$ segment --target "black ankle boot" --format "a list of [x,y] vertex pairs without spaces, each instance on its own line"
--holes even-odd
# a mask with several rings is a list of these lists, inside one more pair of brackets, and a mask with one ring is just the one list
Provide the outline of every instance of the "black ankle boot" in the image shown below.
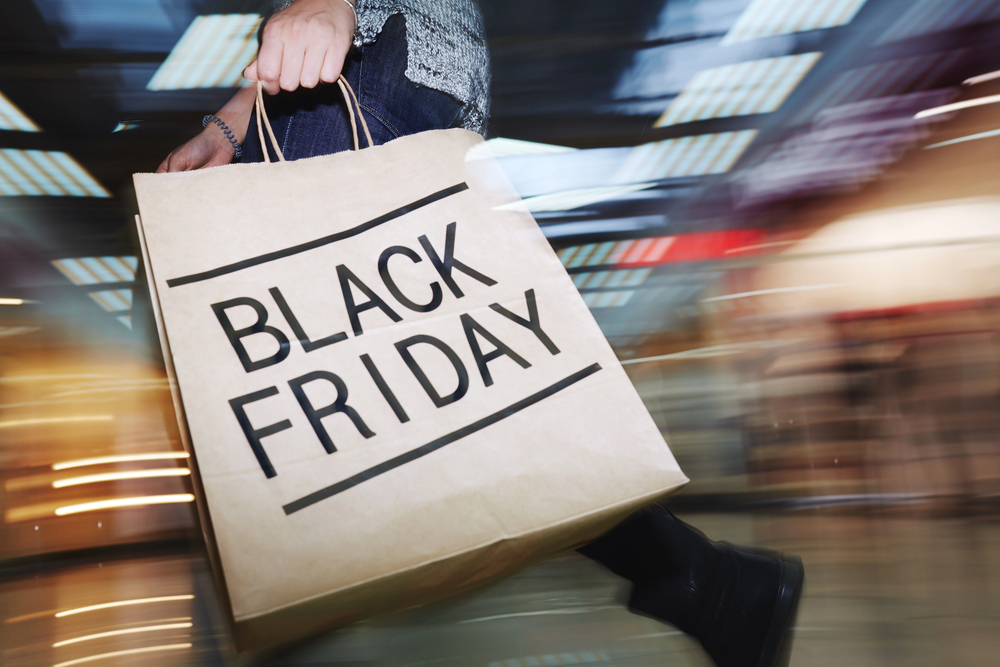
[[804,581],[804,570],[800,559],[762,550],[746,549],[720,542],[712,542],[698,530],[682,522],[662,507],[654,506],[639,513],[580,551],[633,583],[629,604],[630,609],[672,624],[699,640],[718,667],[770,667],[787,663],[791,640],[790,633]]

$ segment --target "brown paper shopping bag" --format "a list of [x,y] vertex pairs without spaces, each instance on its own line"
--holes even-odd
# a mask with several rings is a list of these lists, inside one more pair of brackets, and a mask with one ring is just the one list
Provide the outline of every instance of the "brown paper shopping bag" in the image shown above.
[[145,266],[182,432],[196,467],[199,511],[240,649],[274,644],[378,613],[402,609],[469,589],[594,538],[629,513],[687,481],[556,255],[478,135],[458,129],[423,133],[353,152],[289,162],[232,165],[184,173],[135,175]]

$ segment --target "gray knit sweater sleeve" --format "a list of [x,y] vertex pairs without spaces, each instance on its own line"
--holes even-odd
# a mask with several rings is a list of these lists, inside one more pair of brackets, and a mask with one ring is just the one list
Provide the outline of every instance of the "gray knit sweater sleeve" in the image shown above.
[[[405,74],[410,81],[448,94],[464,104],[460,125],[468,129],[485,135],[490,109],[490,66],[481,14],[475,0],[357,0],[358,28],[365,44],[374,42],[388,17],[395,14],[403,14],[407,20],[408,66]],[[271,0],[271,15],[290,5],[295,0]]]

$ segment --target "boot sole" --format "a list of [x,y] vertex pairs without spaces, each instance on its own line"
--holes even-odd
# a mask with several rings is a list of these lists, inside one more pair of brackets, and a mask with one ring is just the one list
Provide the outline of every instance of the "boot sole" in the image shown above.
[[800,557],[781,557],[781,576],[778,597],[758,667],[788,667],[793,639],[791,630],[795,622],[799,603],[805,580],[804,568]]

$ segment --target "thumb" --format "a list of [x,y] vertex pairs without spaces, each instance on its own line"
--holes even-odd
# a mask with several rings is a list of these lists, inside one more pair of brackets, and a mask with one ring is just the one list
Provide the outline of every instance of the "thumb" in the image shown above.
[[251,81],[258,81],[257,68],[257,60],[255,59],[250,65],[246,67],[243,73],[243,77]]

